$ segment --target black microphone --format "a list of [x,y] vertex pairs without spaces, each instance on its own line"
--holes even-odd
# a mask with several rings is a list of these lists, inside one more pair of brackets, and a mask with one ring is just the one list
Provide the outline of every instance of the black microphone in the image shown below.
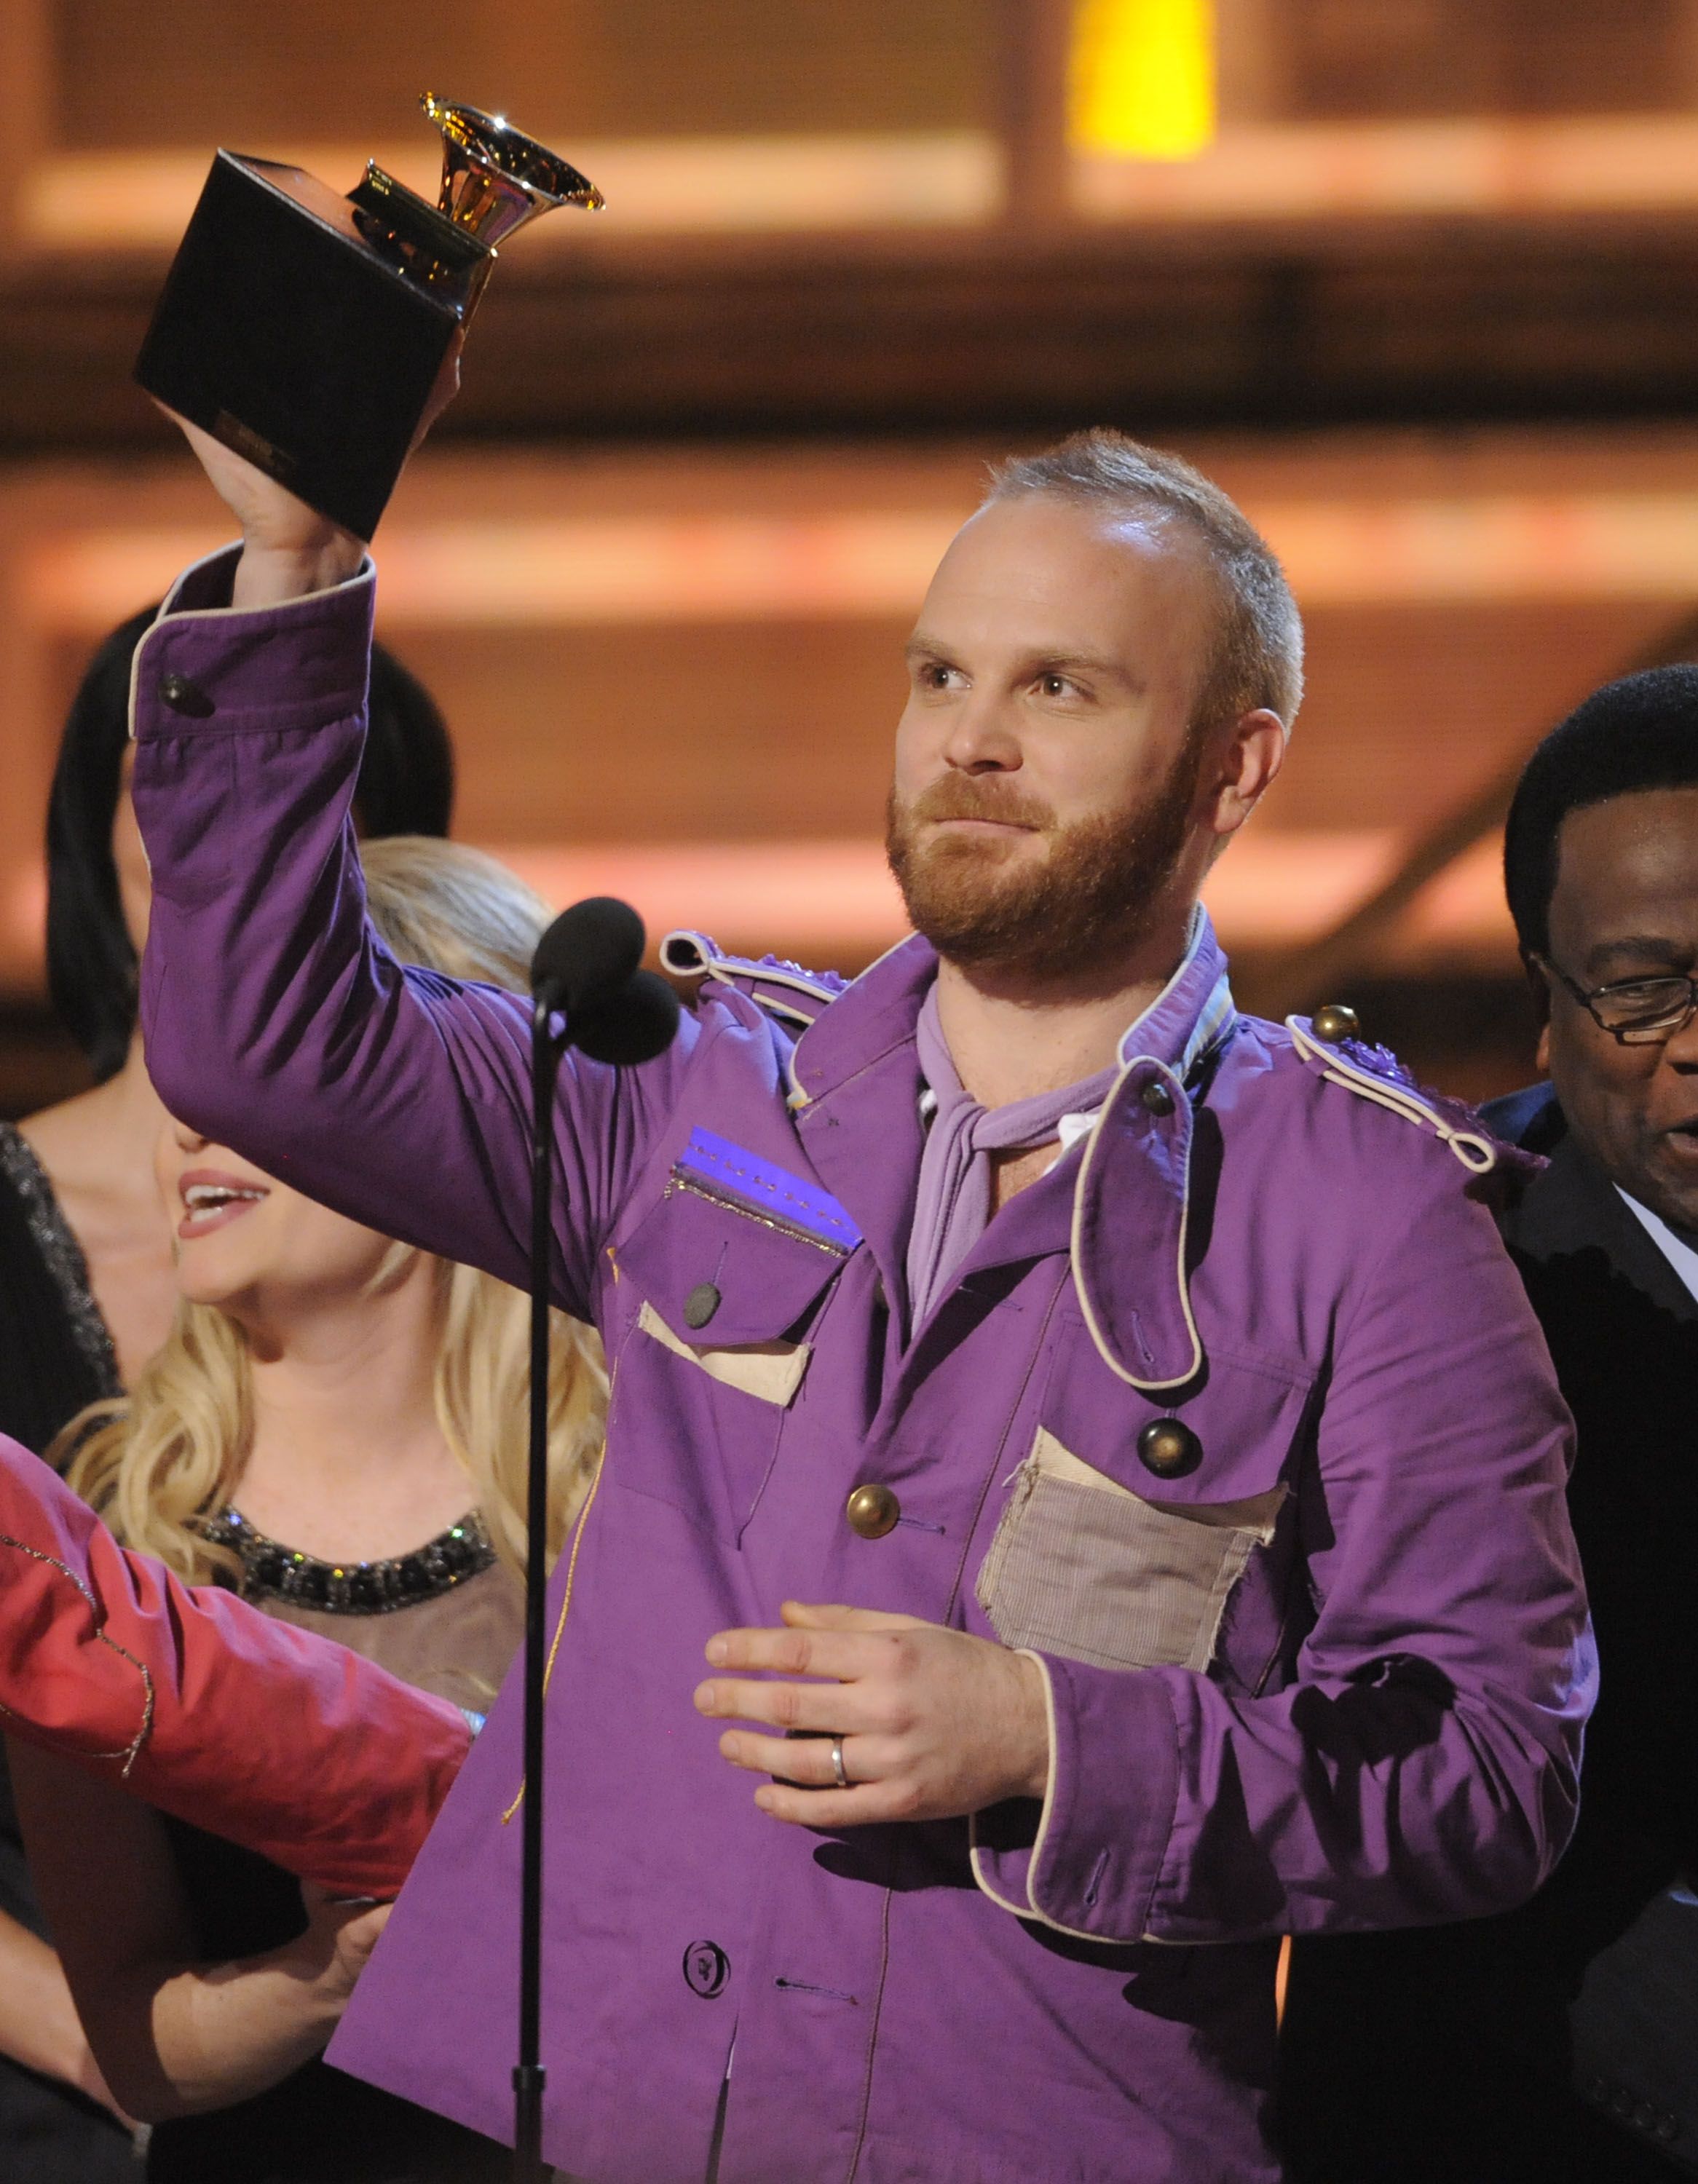
[[681,1014],[679,999],[671,987],[654,973],[640,969],[603,1001],[582,1009],[567,1021],[569,1041],[589,1059],[617,1066],[631,1066],[655,1059],[671,1045]]
[[571,1015],[607,1000],[638,972],[646,939],[641,918],[629,905],[616,898],[598,897],[584,900],[564,911],[547,928],[538,944],[532,964],[532,992],[551,1011]]
[[[523,1694],[524,1797],[521,1819],[521,1930],[518,2054],[513,2076],[515,2099],[514,2184],[542,2184],[547,2172],[541,2146],[545,2070],[540,2054],[542,1968],[544,1689],[547,1653],[544,1563],[548,1515],[548,1416],[555,1089],[563,1051],[573,1045],[589,1059],[622,1067],[654,1059],[671,1044],[679,1019],[678,996],[661,978],[640,968],[645,940],[643,921],[627,903],[603,896],[578,902],[554,920],[539,941],[533,960],[532,1066],[530,1389]],[[564,1032],[554,1032],[551,1018],[564,1016]]]

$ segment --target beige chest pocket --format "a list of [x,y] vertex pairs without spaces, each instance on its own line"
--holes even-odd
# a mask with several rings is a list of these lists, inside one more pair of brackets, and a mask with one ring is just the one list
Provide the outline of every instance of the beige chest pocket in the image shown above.
[[673,1354],[695,1364],[712,1379],[782,1408],[788,1406],[800,1386],[812,1354],[809,1344],[774,1341],[718,1346],[693,1345],[677,1334],[648,1301],[642,1302],[637,1327]]
[[1203,1672],[1209,1665],[1227,1602],[1254,1550],[1270,1542],[1287,1490],[1283,1484],[1242,1502],[1211,1504],[1149,1502],[1087,1465],[1041,1427],[977,1578],[976,1596],[1002,1641],[1110,1669],[1171,1665]]

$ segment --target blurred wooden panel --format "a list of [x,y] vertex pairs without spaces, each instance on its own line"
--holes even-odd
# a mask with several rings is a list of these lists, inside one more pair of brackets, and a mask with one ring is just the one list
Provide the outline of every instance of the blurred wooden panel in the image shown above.
[[[997,54],[1014,17],[1057,12],[1046,0],[837,0],[830,6],[785,0],[575,0],[571,7],[517,8],[506,0],[410,0],[351,9],[327,0],[294,0],[281,8],[232,8],[227,0],[38,0],[51,20],[56,141],[67,148],[137,148],[292,134],[320,139],[398,135],[425,80],[490,105],[511,104],[533,125],[614,136],[962,128],[997,120]],[[1692,96],[1691,0],[1223,0],[1220,41],[1230,57],[1228,111],[1244,111],[1246,80],[1279,80],[1284,110],[1295,120],[1651,111],[1689,103]]]
[[1490,8],[1461,7],[1453,0],[1274,0],[1284,50],[1288,111],[1294,119],[1314,120],[1481,111],[1489,74],[1482,20]]
[[1309,696],[1294,732],[1287,765],[1259,823],[1295,828],[1388,825],[1412,833],[1461,800],[1600,682],[1617,672],[1673,614],[1661,604],[1574,602],[1564,604],[1311,607],[1306,613]]
[[[1144,431],[1348,422],[1685,415],[1698,378],[1698,237],[1689,214],[1665,231],[1543,231],[1524,220],[1475,231],[1452,222],[1349,242],[1151,229],[1116,220],[1055,248],[988,231],[824,244],[817,237],[529,253],[518,243],[481,309],[466,363],[466,389],[438,439],[497,435],[583,443],[603,437],[1044,431],[1104,420]],[[0,456],[170,447],[171,435],[129,379],[160,277],[158,265],[47,256],[0,271]]]
[[876,834],[890,774],[891,739],[906,689],[901,653],[908,622],[850,621],[512,632],[456,630],[434,637],[413,626],[395,632],[392,642],[438,694],[469,755],[460,809],[462,831],[478,840],[681,840]]
[[1651,111],[1689,103],[1692,91],[1687,39],[1691,12],[1686,0],[1276,0],[1285,49],[1290,110],[1296,118],[1329,120],[1386,116]]
[[391,138],[405,135],[414,100],[423,87],[507,111],[539,135],[635,136],[716,133],[947,129],[983,123],[992,98],[997,0],[600,0],[537,8],[501,0],[417,0],[349,8],[344,0],[293,0],[271,9],[210,0],[58,0],[53,9],[58,142],[70,149],[257,141]]
[[1493,98],[1501,111],[1529,114],[1652,109],[1692,105],[1698,85],[1695,81],[1694,10],[1690,0],[1497,0],[1494,11]]

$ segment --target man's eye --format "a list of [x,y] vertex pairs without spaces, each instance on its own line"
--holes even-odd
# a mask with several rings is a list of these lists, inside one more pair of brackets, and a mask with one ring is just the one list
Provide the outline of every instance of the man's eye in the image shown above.
[[1623,982],[1599,989],[1592,997],[1595,1012],[1608,1027],[1652,1022],[1681,1011],[1690,1004],[1693,990],[1686,978],[1674,977]]
[[1040,694],[1051,698],[1064,697],[1073,692],[1075,687],[1069,677],[1057,673],[1047,673],[1039,678]]

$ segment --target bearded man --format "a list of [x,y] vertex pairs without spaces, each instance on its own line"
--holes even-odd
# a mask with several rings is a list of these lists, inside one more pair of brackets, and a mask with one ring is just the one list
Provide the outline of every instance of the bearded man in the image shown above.
[[[673,935],[667,960],[699,979],[699,1004],[668,1056],[629,1072],[569,1060],[557,1108],[556,1300],[600,1326],[616,1379],[605,1468],[554,1583],[547,1797],[547,2155],[595,2184],[1014,2184],[1276,2178],[1268,2123],[1281,1936],[1468,1917],[1526,1897],[1566,1841],[1593,1672],[1563,1489],[1569,1428],[1536,1324],[1471,1180],[1495,1149],[1330,1019],[1279,1028],[1238,1016],[1198,887],[1278,772],[1300,690],[1300,624],[1276,559],[1226,496],[1177,460],[1102,432],[1007,467],[943,559],[913,632],[889,818],[890,853],[917,932],[849,986]],[[361,1221],[522,1283],[528,1223],[528,1021],[511,998],[398,967],[366,927],[349,801],[358,760],[373,577],[359,548],[222,449],[198,443],[245,543],[187,574],[137,653],[136,800],[155,878],[144,997],[149,1062],[170,1112]],[[506,2131],[514,2039],[521,1704],[507,1689],[444,1807],[331,2053],[343,2067],[494,2135]]]

